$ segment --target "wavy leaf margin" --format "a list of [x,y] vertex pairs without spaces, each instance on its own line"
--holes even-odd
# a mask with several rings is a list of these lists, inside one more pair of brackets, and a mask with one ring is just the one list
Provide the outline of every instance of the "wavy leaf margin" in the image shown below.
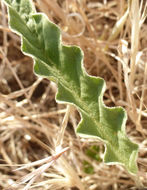
[[130,141],[125,132],[125,127],[127,116],[125,110],[120,107],[116,107],[110,108],[105,106],[103,102],[103,96],[105,89],[105,81],[101,78],[88,75],[85,70],[83,64],[83,53],[79,47],[75,46],[66,46],[61,43],[61,38],[60,29],[46,17],[46,15],[42,13],[36,13],[35,8],[30,0],[4,0],[8,8],[9,18],[9,25],[14,32],[21,36],[22,42],[21,48],[24,54],[31,56],[34,60],[34,69],[35,73],[54,81],[58,84],[58,92],[56,96],[56,101],[72,104],[76,106],[81,115],[81,119],[76,132],[81,136],[91,138],[100,138],[105,144],[105,149],[104,162],[110,164],[118,163],[124,165],[129,172],[135,174],[137,171],[137,166],[136,162],[138,151],[138,145]]

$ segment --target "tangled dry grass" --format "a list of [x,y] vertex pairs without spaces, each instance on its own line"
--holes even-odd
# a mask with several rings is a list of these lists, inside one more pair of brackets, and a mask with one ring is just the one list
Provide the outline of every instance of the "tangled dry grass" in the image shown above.
[[[90,158],[85,153],[85,149],[93,145],[99,145],[100,149],[100,157],[103,157],[103,143],[93,140],[82,139],[77,136],[74,131],[80,119],[78,112],[73,107],[55,103],[55,95],[57,91],[56,85],[46,79],[36,77],[33,72],[33,64],[32,59],[22,54],[20,50],[20,38],[9,30],[7,22],[7,12],[5,6],[1,0],[0,15],[0,189],[29,189],[29,188],[42,190],[53,189],[51,190],[60,189],[71,190],[75,189],[86,190],[136,190],[140,187],[145,190],[147,185],[147,22],[146,18],[147,12],[147,2],[144,0],[122,1],[112,0],[35,0],[34,2],[38,11],[43,12],[48,16],[50,20],[59,25],[62,31],[62,39],[65,44],[72,44],[80,46],[84,52],[84,64],[88,73],[92,75],[102,77],[106,80],[107,88],[104,97],[105,104],[109,106],[121,106],[125,108],[128,114],[127,130],[127,134],[131,140],[139,144],[139,155],[137,160],[139,168],[138,176],[134,177],[127,173],[123,167],[119,165],[109,166],[103,163]],[[83,161],[87,160],[93,167],[95,171],[91,174],[86,173],[83,167]],[[22,165],[27,168],[20,170],[14,170]],[[68,147],[70,149],[57,150],[58,145],[63,148]],[[20,183],[25,181],[29,186]],[[42,159],[46,158],[46,162]]]

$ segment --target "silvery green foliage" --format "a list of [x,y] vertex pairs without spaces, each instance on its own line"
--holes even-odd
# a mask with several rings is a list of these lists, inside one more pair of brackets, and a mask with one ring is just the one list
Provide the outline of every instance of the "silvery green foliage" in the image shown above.
[[21,35],[22,41],[22,50],[24,53],[33,57],[35,63],[34,68],[35,73],[54,81],[58,84],[58,92],[56,96],[56,100],[61,102],[68,103],[75,105],[81,115],[81,120],[76,131],[80,136],[92,138],[99,138],[106,144],[104,162],[109,164],[118,163],[123,164],[130,173],[137,173],[137,168],[136,161],[138,150],[138,146],[129,140],[125,133],[126,113],[124,109],[120,107],[116,107],[110,108],[105,106],[103,102],[103,94],[105,90],[105,82],[102,78],[90,76],[87,74],[83,66],[83,54],[80,48],[75,46],[64,46],[61,41],[60,29],[54,24],[42,13],[36,13],[34,6],[30,0],[4,0],[8,7],[9,17],[9,23],[12,30]]

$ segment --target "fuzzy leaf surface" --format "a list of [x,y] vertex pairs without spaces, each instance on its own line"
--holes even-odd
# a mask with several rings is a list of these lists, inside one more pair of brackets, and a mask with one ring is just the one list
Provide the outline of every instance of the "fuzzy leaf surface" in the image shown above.
[[21,35],[22,41],[22,51],[26,54],[31,56],[34,60],[34,70],[37,75],[40,75],[54,81],[58,84],[58,92],[56,96],[56,100],[62,102],[72,104],[76,106],[81,115],[81,120],[76,131],[80,136],[92,138],[99,138],[106,144],[104,162],[111,164],[118,163],[123,164],[130,173],[137,173],[137,168],[136,161],[138,150],[138,145],[130,141],[125,132],[125,127],[127,115],[124,109],[120,107],[116,107],[110,108],[105,106],[103,102],[103,96],[105,89],[105,82],[102,78],[90,76],[87,74],[83,66],[83,53],[79,47],[75,46],[66,46],[62,44],[61,39],[60,29],[54,24],[42,13],[36,13],[34,6],[30,0],[4,0],[8,7],[9,17],[9,24],[12,30],[14,30],[17,34]]

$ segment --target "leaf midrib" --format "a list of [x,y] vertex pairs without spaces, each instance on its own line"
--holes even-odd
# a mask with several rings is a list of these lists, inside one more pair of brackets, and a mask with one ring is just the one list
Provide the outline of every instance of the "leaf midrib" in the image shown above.
[[[48,64],[43,61],[45,65],[48,67],[52,74],[52,76],[58,78],[58,83],[60,83],[69,91],[73,94],[76,99],[77,102],[78,100],[78,104],[77,106],[74,102],[73,104],[81,110],[88,116],[86,117],[89,117],[94,124],[95,125],[99,127],[97,129],[99,134],[101,134],[100,140],[101,139],[103,141],[107,141],[102,138],[102,137],[106,137],[104,138],[109,140],[107,140],[111,145],[112,143],[111,138],[108,137],[111,136],[104,133],[103,132],[102,127],[103,127],[101,123],[96,120],[91,113],[91,112],[88,108],[88,106],[84,103],[86,102],[82,101],[80,96],[73,90],[72,89],[68,84],[64,78],[62,74],[62,73],[58,72],[60,71],[54,67],[54,69]],[[52,60],[49,61],[53,63],[51,64],[55,64],[52,62]],[[40,60],[41,61],[42,63],[42,60]],[[96,135],[95,137],[97,138]]]

